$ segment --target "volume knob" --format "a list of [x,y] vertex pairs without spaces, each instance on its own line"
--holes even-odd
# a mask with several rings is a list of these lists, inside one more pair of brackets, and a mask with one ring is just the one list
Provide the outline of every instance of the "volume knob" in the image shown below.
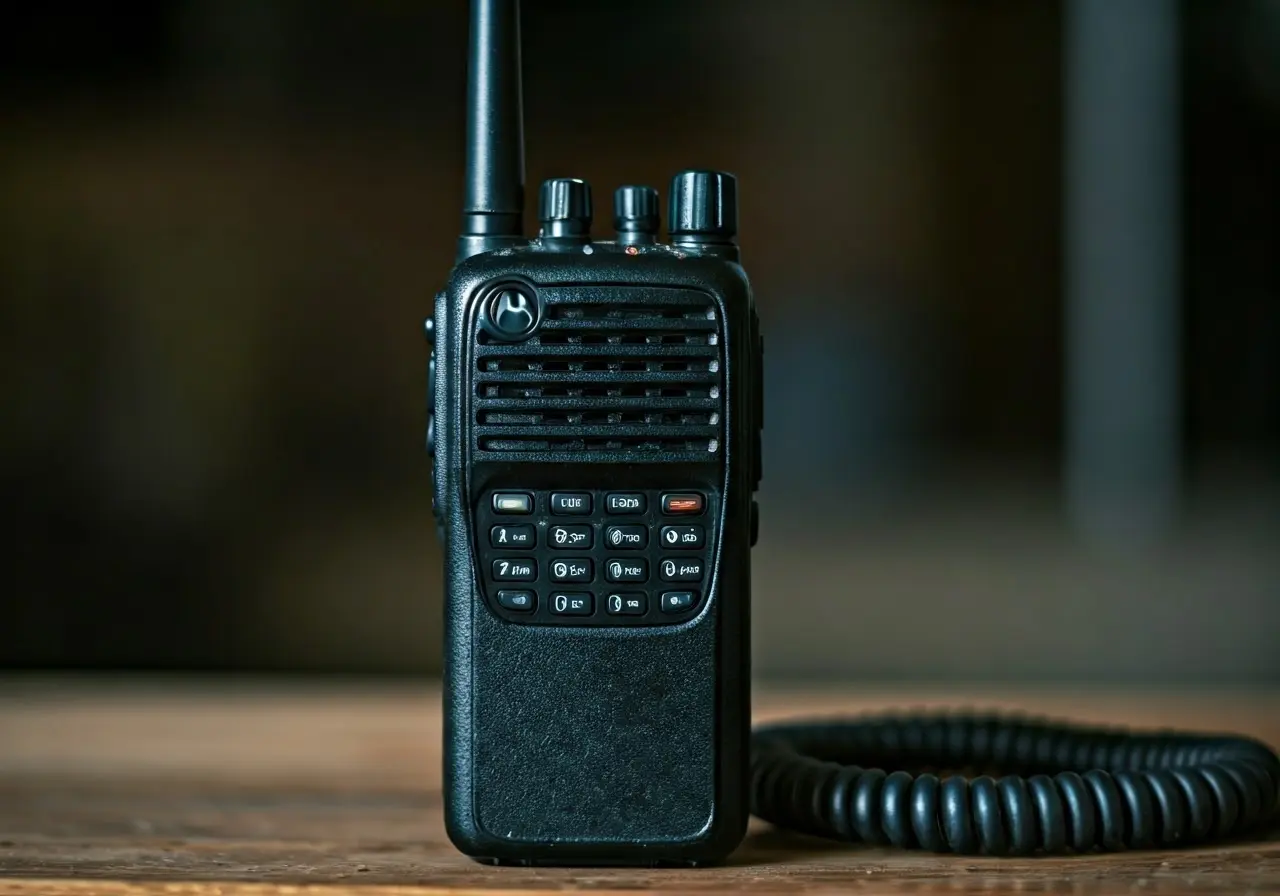
[[673,243],[700,246],[704,244],[732,244],[737,231],[737,190],[736,177],[724,172],[694,170],[680,173],[673,178],[670,196],[669,230]]
[[541,224],[540,236],[544,238],[587,238],[590,232],[593,214],[591,189],[587,182],[574,178],[554,178],[542,182],[539,195],[539,217]]

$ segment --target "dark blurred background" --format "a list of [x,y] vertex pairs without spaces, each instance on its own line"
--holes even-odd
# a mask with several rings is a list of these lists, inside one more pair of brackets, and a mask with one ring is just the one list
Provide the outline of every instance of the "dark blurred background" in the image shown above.
[[[638,181],[662,188],[679,168],[722,167],[740,177],[744,261],[753,278],[769,344],[762,548],[755,555],[755,665],[762,677],[1280,681],[1280,4],[1272,0],[1026,2],[1022,0],[652,0],[643,4],[525,0],[528,180],[579,175],[594,183],[600,229],[614,185]],[[4,432],[0,487],[10,523],[4,539],[0,666],[433,673],[440,667],[440,573],[423,442],[426,347],[419,326],[451,264],[461,196],[465,2],[213,0],[86,4],[55,2],[14,6],[0,30],[0,327]]]

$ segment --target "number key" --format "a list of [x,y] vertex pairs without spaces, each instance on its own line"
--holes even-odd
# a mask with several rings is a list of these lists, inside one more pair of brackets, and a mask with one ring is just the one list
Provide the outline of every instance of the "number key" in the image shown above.
[[548,534],[548,541],[551,547],[558,549],[590,549],[593,545],[593,531],[590,525],[559,525],[550,527]]
[[495,581],[533,581],[537,579],[536,565],[535,561],[520,559],[499,559],[492,562],[492,576]]
[[587,583],[592,581],[593,575],[593,565],[590,559],[558,559],[551,562],[550,568],[552,581],[558,583]]
[[621,550],[638,550],[646,547],[648,542],[648,529],[642,525],[619,525],[606,528],[604,537],[606,545],[610,548]]
[[535,546],[535,528],[531,525],[524,525],[504,526],[500,525],[491,527],[490,542],[494,548],[527,549]]
[[703,547],[705,539],[705,532],[702,526],[686,525],[688,526],[664,526],[660,531],[659,536],[662,546],[669,549],[698,549]]

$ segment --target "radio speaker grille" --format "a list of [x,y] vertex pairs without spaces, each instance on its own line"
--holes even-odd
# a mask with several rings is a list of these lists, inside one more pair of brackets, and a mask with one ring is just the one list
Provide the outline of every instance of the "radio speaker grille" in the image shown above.
[[525,460],[544,454],[574,454],[576,460],[627,461],[719,462],[722,449],[724,376],[722,327],[717,307],[707,294],[694,290],[601,288],[543,288],[544,316],[538,332],[527,341],[516,345],[494,342],[477,326],[474,347],[473,449],[481,460]]

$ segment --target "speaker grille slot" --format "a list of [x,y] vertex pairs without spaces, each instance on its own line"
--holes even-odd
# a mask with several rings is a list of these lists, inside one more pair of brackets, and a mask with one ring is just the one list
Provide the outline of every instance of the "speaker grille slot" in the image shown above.
[[537,335],[519,345],[498,344],[477,328],[474,350],[473,449],[484,460],[527,460],[540,455],[573,453],[601,461],[719,462],[722,445],[723,398],[722,333],[716,306],[708,295],[694,290],[659,289],[625,290],[637,298],[620,303],[617,290],[557,288],[541,291],[545,314]]

